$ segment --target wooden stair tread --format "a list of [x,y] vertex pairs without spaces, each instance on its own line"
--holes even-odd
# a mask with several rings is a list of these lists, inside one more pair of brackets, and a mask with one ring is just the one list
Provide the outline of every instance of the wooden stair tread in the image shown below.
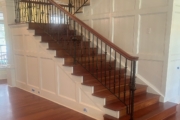
[[[92,73],[79,71],[75,71],[71,74],[77,76],[88,76],[86,75],[93,76],[90,74]],[[101,71],[97,71],[97,73],[95,70],[92,74],[94,74],[96,77],[96,75],[100,76],[102,71],[103,77],[105,73],[106,74],[110,71],[108,70],[104,69],[106,70]],[[119,69],[118,67],[115,71],[119,74]],[[121,69],[121,74],[124,73],[124,69]],[[111,75],[114,75],[114,70],[111,70],[111,71],[113,74]],[[75,64],[73,63],[67,63],[70,64]],[[92,71],[91,70],[91,72],[92,72]]]
[[[134,100],[134,104],[138,104],[142,102],[146,102],[144,101],[148,100],[155,98],[158,98],[159,100],[159,95],[152,94],[150,93],[145,93],[147,94],[143,94],[141,95],[135,96]],[[115,102],[110,104],[105,105],[106,108],[116,111],[118,111],[127,107],[120,101],[117,101],[119,102]]]
[[[105,91],[106,94],[108,94],[109,91],[108,90],[106,91],[105,89],[104,91],[101,90],[101,91],[96,91],[94,94],[96,94],[96,95],[100,95],[100,94],[103,95]],[[145,85],[136,84],[136,91],[137,89],[147,88],[147,86]],[[128,86],[127,87],[128,87]],[[108,92],[107,92],[108,91]],[[123,91],[122,92],[123,92]],[[106,92],[107,92],[107,93]]]
[[[109,90],[106,90],[102,91],[93,93],[94,96],[103,97],[101,98],[106,98],[110,96],[112,96],[112,94]],[[143,89],[148,87],[144,85],[143,85],[136,84],[136,90],[139,89]],[[123,92],[122,90],[121,92]],[[117,90],[117,92],[118,92],[118,91]],[[113,96],[114,96],[115,95],[113,95]]]
[[[177,104],[169,102],[164,103],[161,102],[157,103],[147,107],[134,112],[134,119],[137,120],[157,120],[158,117],[158,120],[165,118],[162,116],[166,116],[166,117],[174,113],[177,110],[173,111],[173,110],[170,111],[171,108],[176,108],[176,106]],[[130,116],[128,115],[118,118],[120,119],[116,118],[115,118],[106,114],[105,116],[104,114],[104,120],[129,120],[130,118]],[[164,113],[166,112],[167,114],[165,115]],[[169,109],[169,113],[168,111]]]

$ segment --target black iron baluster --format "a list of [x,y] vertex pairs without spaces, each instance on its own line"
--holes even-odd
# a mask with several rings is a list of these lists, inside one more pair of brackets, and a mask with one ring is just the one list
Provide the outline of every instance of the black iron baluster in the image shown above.
[[111,87],[110,88],[111,85],[111,68],[112,70],[111,65],[111,49],[113,48],[110,48],[110,55],[109,68],[109,90]]
[[99,80],[98,75],[98,36],[97,38],[97,44],[96,42],[97,48],[96,61],[96,75],[98,80]]
[[76,35],[76,31],[75,33],[76,29],[76,22],[74,20],[74,64],[76,64],[76,41],[77,43]]
[[81,39],[82,39],[81,46],[81,61],[83,64],[82,60],[83,54],[83,48],[84,50],[83,45],[84,42],[83,37],[83,30],[82,29],[83,29],[81,25]]
[[[85,68],[87,68],[87,61],[86,60],[87,56],[87,52],[86,43],[87,43],[86,38],[86,29],[84,29],[85,31],[85,40],[84,44],[85,48],[84,47],[85,51],[84,54],[85,64]],[[89,47],[89,46],[88,45],[88,47]]]
[[94,58],[96,54],[95,55],[94,46],[94,34],[92,38],[93,40],[92,45],[93,49],[92,47],[93,51],[92,57],[93,63],[93,69],[92,67],[93,71],[93,77],[94,75],[94,71],[95,73],[94,68]]
[[107,51],[107,44],[105,44],[105,75],[104,73],[105,81],[105,87],[107,83],[106,78],[107,74],[106,76],[107,68],[106,63]]
[[102,47],[103,49],[102,44],[102,39],[101,41],[101,59],[100,57],[101,61],[100,59],[101,72],[101,84],[102,82],[102,75],[103,71],[102,66],[102,61],[103,63],[102,57],[103,53],[102,55]]
[[127,67],[127,59],[125,59],[125,67],[124,80],[124,103],[126,99],[126,81],[127,83],[126,79]]
[[129,92],[130,90],[129,95],[129,100],[128,113],[129,115],[131,112],[131,89],[132,81],[133,73],[132,68],[133,70],[133,64],[131,60],[130,63],[131,61],[130,74],[130,81],[128,85],[130,86],[128,86],[129,88]]
[[121,95],[120,97],[121,88],[120,85],[121,87],[121,55],[120,53],[119,62],[119,82],[118,80],[119,84],[119,92],[118,93],[120,99]]
[[114,67],[114,95],[116,92],[116,52],[115,50],[115,54]]
[[88,41],[89,45],[88,50],[88,66],[90,72],[90,49],[91,51],[90,46],[90,32],[88,32]]
[[131,109],[130,116],[130,120],[133,120],[134,118],[134,93],[136,89],[135,84],[135,80],[136,66],[136,61],[133,61],[133,73],[132,80],[130,88],[131,96]]
[[[36,4],[36,21],[34,22],[38,23],[38,6],[37,5],[39,4]],[[36,0],[36,2],[37,2],[37,1]]]
[[32,6],[32,14],[33,20],[32,18],[33,22],[35,22],[35,13],[34,15],[35,8],[34,7],[35,3],[33,1]]
[[[59,34],[60,30],[59,19],[59,13],[57,7],[56,9],[56,14],[57,24],[57,28],[56,27],[55,31],[57,31],[57,40],[60,45],[60,32]],[[56,30],[56,29],[57,29],[57,30]]]
[[21,3],[21,12],[22,18],[21,16],[21,21],[23,21],[24,11],[24,3],[25,2]]
[[[45,21],[44,13],[45,15],[44,11],[44,7],[45,1],[43,0],[42,3],[42,21],[43,25],[42,23],[44,32],[45,32],[46,28],[45,30],[45,23],[44,25]],[[44,34],[45,33],[43,33],[43,34]]]

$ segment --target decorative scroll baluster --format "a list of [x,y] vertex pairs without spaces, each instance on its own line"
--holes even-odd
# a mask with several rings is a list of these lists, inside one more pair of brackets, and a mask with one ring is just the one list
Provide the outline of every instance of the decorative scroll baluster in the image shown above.
[[98,74],[98,37],[97,39],[97,44],[96,42],[97,48],[96,61],[96,74],[97,80],[99,80],[98,77],[99,77]]
[[115,54],[114,57],[115,55],[114,66],[114,93],[116,93],[116,89],[115,91],[116,87],[116,52],[115,50]]
[[107,60],[106,62],[107,56],[107,45],[105,45],[105,76],[104,74],[105,80],[105,86],[107,86],[106,75],[107,77],[106,73],[107,75],[107,68],[106,64]]
[[[89,71],[91,71],[90,66],[90,46],[88,48],[88,65]],[[88,43],[90,44],[90,32],[88,32]]]
[[103,72],[102,65],[103,61],[102,56],[103,56],[102,47],[103,49],[102,44],[102,40],[101,43],[101,48],[100,46],[101,50],[101,56],[100,57],[101,61],[100,59],[101,72],[101,84],[102,82],[102,76]]
[[120,97],[121,90],[121,86],[120,88],[121,84],[121,56],[120,54],[119,61],[119,69],[120,67],[119,72],[119,82],[118,80],[119,84],[119,92],[118,93],[120,99],[121,95]]
[[96,54],[95,55],[94,44],[94,34],[92,38],[93,39],[92,42],[92,48],[93,46],[92,58],[93,63],[92,67],[93,65],[92,69],[93,71],[92,70],[93,77],[95,73],[94,72],[95,72],[94,69],[95,69],[94,66],[94,57]]
[[125,59],[125,67],[124,80],[124,98],[123,96],[124,100],[125,103],[126,97],[126,86],[127,80],[126,82],[127,78],[126,80],[127,67],[127,59]]
[[110,54],[109,67],[109,90],[111,87],[110,88],[111,85],[111,68],[112,70],[111,65],[111,47],[110,50]]

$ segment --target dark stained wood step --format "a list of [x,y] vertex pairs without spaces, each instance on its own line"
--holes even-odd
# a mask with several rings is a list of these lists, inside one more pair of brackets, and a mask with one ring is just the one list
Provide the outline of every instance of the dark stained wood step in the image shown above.
[[61,35],[68,35],[66,34],[70,35],[74,35],[75,34],[74,30],[70,30],[69,29],[68,34],[66,30],[61,30],[60,33],[55,32],[57,31],[53,31],[49,32],[48,30],[46,31],[45,29],[46,32],[43,31],[41,30],[35,30],[35,35],[42,35],[40,36],[48,34],[46,33],[48,31],[48,33],[52,35],[53,36],[58,36],[58,34]]
[[[77,62],[83,62],[88,61],[88,59],[92,60],[92,58],[97,58],[99,60],[105,59],[105,55],[103,55],[97,54],[99,55],[95,55],[87,56],[88,55],[80,56],[76,56],[76,59],[80,60]],[[68,56],[54,56],[57,58],[65,58],[65,63],[74,62],[74,58],[70,56],[66,55]],[[102,58],[100,57],[103,56]]]
[[[152,93],[147,93],[145,94],[141,94],[137,96],[135,96],[134,101],[134,111],[136,111],[144,108],[157,103],[159,102],[159,95],[151,94]],[[119,102],[116,102],[105,105],[105,109],[106,108],[116,111],[120,111],[122,113],[119,115],[123,116],[127,114],[126,111],[126,107],[122,102],[118,101]],[[126,103],[129,104],[129,99],[128,100],[127,98]]]
[[[134,119],[137,120],[162,120],[176,113],[176,105],[178,104],[168,102],[164,103],[159,102],[159,103],[154,104],[147,107],[139,110],[135,112],[134,113]],[[110,116],[108,115],[104,115],[104,120],[129,120],[130,118],[130,116],[128,115],[122,117],[118,119]]]
[[[79,69],[77,67],[77,69],[73,67],[74,68],[73,75],[80,76],[88,75],[90,74],[96,78],[102,80],[106,80],[104,79],[109,80],[110,78],[113,79],[114,77],[114,73],[116,77],[115,76],[115,80],[118,78],[122,77],[123,78],[124,78],[124,74],[123,76],[124,72],[124,69],[120,69],[118,68],[114,70],[112,70],[111,69],[111,74],[109,74],[110,71],[108,69],[98,70],[89,70],[83,69],[85,68]],[[122,71],[120,74],[119,71]],[[67,66],[66,64],[65,66]],[[110,77],[111,76],[113,77]]]
[[[114,102],[118,102],[120,100],[116,98],[119,97],[122,101],[125,95],[126,99],[127,99],[131,96],[129,96],[129,88],[127,84],[126,85],[126,89],[127,89],[125,93],[127,94],[124,94],[124,85],[121,85],[120,90],[120,94],[119,92],[119,88],[117,85],[115,88],[115,93],[114,91],[114,87],[112,86],[110,90],[111,91],[106,90],[100,91],[95,91],[93,94],[94,96],[102,98],[106,98],[106,104],[110,104]],[[140,85],[136,85],[137,88],[135,92],[135,96],[139,96],[138,95],[146,93],[147,87],[147,86]],[[117,97],[115,97],[116,94]],[[113,95],[114,93],[115,95]]]
[[66,28],[67,28],[68,25],[66,24],[62,24],[48,23],[49,24],[45,23],[29,23],[28,26],[29,24],[28,29],[33,29],[40,30],[38,29],[42,30],[41,26],[43,26],[44,29],[49,29],[50,26],[52,29],[55,28],[59,28],[57,27],[63,28],[61,27]]
[[[102,81],[95,78],[94,79],[90,79],[90,80],[84,80],[82,84],[87,86],[96,86],[100,81],[103,85],[106,85],[107,87],[113,87],[114,86],[114,80],[109,81],[108,79],[106,82],[105,81]],[[121,85],[125,85],[124,79],[120,79],[120,80],[119,79],[117,81],[115,81],[117,84],[115,84],[115,86],[119,86],[120,85],[121,86]],[[128,83],[126,83],[128,85]],[[119,81],[121,81],[119,82]],[[109,83],[110,83],[110,84]]]
[[[97,52],[96,48],[89,48],[89,50],[85,50],[85,48],[80,48],[80,47],[76,49],[76,51],[73,50],[75,49],[68,47],[67,49],[63,49],[63,51],[58,50],[56,53],[56,56],[60,56],[64,51],[69,51],[71,55],[72,54],[73,54],[77,53],[75,54],[79,56],[84,54],[87,55],[97,55],[97,54],[96,50]],[[59,46],[58,44],[57,47]]]
[[52,35],[54,36],[47,35],[43,35],[42,37],[42,41],[44,41],[48,42],[52,40],[56,42],[57,44],[68,45],[70,44],[68,43],[72,43],[75,41],[71,40],[75,37],[77,38],[78,42],[77,41],[77,46],[81,43],[82,37],[77,35],[76,36],[72,35],[66,36],[68,35]]

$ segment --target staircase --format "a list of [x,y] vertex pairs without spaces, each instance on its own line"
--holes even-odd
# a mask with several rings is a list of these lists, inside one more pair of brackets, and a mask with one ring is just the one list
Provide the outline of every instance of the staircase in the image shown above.
[[[48,50],[56,50],[56,58],[64,58],[64,66],[73,67],[73,71],[72,75],[77,76],[83,76],[83,80],[82,85],[87,86],[93,86],[94,88],[92,96],[105,99],[104,103],[102,103],[106,109],[113,111],[117,111],[118,115],[116,116],[112,116],[109,114],[104,114],[104,120],[132,120],[136,119],[141,120],[163,120],[176,113],[176,104],[168,102],[164,103],[159,102],[160,96],[146,92],[148,86],[137,84],[135,84],[136,62],[139,58],[130,55],[122,50],[105,38],[71,14],[68,12],[74,13],[78,13],[82,10],[82,6],[89,5],[90,1],[82,0],[85,1],[79,4],[81,4],[78,9],[73,8],[75,4],[68,5],[64,5],[63,7],[52,0],[21,0],[23,1],[16,0],[16,22],[29,22],[29,29],[35,30],[35,36],[41,36],[42,40],[40,41],[43,43],[48,43],[49,47]],[[24,9],[27,12],[23,13]]]

